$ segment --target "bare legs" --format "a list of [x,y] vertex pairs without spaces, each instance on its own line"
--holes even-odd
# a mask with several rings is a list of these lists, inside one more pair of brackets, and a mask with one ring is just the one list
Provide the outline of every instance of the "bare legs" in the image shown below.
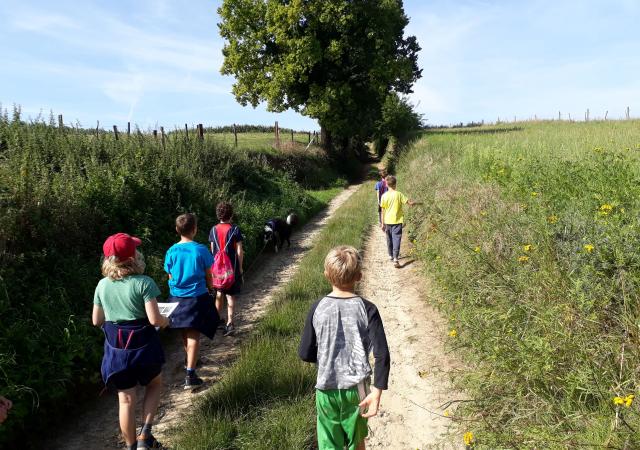
[[[126,390],[118,391],[119,407],[119,415],[120,427],[125,441],[128,446],[133,445],[136,441],[135,407],[136,403],[136,387]],[[145,391],[143,405],[143,415],[144,423],[152,423],[159,404],[162,387],[162,382],[161,375],[158,375],[146,386]]]
[[222,311],[224,304],[224,299],[226,296],[227,304],[227,325],[233,322],[234,307],[235,301],[235,296],[227,295],[217,291],[216,300],[216,308],[220,316],[222,316]]
[[186,364],[187,368],[195,369],[197,363],[200,343],[200,332],[194,329],[188,328],[182,330],[183,345],[186,354],[187,360]]

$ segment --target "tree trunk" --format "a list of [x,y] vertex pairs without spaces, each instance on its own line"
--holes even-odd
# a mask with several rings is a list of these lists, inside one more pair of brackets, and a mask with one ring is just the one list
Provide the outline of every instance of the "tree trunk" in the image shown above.
[[332,150],[332,137],[331,132],[327,130],[324,126],[321,125],[321,132],[320,130],[321,138],[321,144],[324,149],[329,152]]

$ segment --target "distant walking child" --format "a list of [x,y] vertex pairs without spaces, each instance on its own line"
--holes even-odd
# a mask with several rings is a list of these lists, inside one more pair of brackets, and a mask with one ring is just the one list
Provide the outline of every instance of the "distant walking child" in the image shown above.
[[397,178],[392,175],[387,175],[386,180],[388,191],[381,197],[380,204],[382,211],[382,230],[386,232],[388,251],[390,259],[396,268],[400,268],[399,259],[398,261],[402,236],[404,217],[403,205],[407,204],[410,206],[421,204],[411,200],[402,193],[396,190]]
[[175,228],[180,237],[180,241],[168,249],[165,256],[164,269],[169,274],[170,302],[179,302],[171,317],[171,328],[178,328],[182,329],[183,344],[186,355],[185,369],[186,373],[184,389],[193,389],[203,384],[203,380],[196,375],[196,367],[199,355],[200,337],[201,332],[210,339],[214,337],[219,321],[219,317],[215,307],[214,300],[209,291],[212,287],[210,268],[213,262],[213,258],[207,247],[193,240],[198,231],[197,219],[194,214],[187,213],[176,217]]
[[386,193],[388,189],[386,179],[387,174],[387,170],[383,168],[379,170],[380,179],[375,185],[376,197],[378,212],[379,223],[382,224],[382,209],[380,205],[381,197]]
[[[163,351],[156,327],[165,328],[170,321],[160,314],[156,298],[161,294],[159,288],[150,277],[143,275],[145,267],[144,259],[137,248],[141,243],[140,239],[124,233],[118,233],[107,238],[103,245],[102,278],[95,289],[92,319],[94,326],[102,326],[105,336],[102,376],[106,385],[118,390],[120,427],[129,450],[154,449],[163,448],[151,433],[153,421],[159,404],[162,387],[161,370],[165,360]],[[144,424],[137,438],[135,420],[136,388],[138,384],[145,386],[143,409]]]
[[231,262],[233,267],[234,283],[229,288],[217,288],[216,303],[216,307],[221,318],[225,296],[227,303],[227,313],[226,324],[224,328],[224,336],[229,336],[233,334],[235,330],[233,319],[235,300],[236,296],[240,293],[243,280],[243,236],[240,230],[236,225],[232,223],[233,215],[233,208],[231,204],[227,202],[222,202],[217,205],[216,210],[217,217],[220,222],[212,228],[209,234],[209,239],[211,247],[211,252],[214,256],[221,250],[225,252]]
[[[354,293],[356,283],[361,279],[362,261],[358,252],[354,247],[340,246],[331,250],[325,258],[324,273],[333,288],[332,292],[313,304],[307,316],[298,352],[302,360],[317,364],[316,402],[318,446],[320,450],[336,449],[365,450],[364,440],[368,433],[367,418],[377,415],[382,391],[387,389],[390,366],[390,357],[382,321],[375,305]],[[369,393],[369,384],[372,371],[369,362],[369,354],[373,351],[375,362],[374,384]]]

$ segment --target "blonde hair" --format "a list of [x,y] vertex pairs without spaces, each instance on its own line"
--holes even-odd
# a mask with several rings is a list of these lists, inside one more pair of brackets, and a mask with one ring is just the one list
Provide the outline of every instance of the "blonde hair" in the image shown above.
[[330,250],[325,259],[324,264],[324,275],[333,286],[342,287],[346,287],[354,284],[358,279],[362,270],[362,259],[360,254],[357,249],[351,246],[339,246]]
[[101,270],[104,277],[108,277],[112,280],[120,280],[131,275],[144,273],[146,266],[143,255],[138,251],[136,250],[134,257],[124,261],[120,261],[116,256],[112,256],[103,258]]

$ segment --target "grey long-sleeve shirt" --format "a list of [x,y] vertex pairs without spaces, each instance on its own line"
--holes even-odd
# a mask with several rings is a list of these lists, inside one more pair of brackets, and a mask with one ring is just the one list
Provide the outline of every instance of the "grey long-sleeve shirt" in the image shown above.
[[312,305],[306,320],[298,352],[301,359],[308,362],[317,363],[318,369],[316,388],[324,390],[329,389],[345,389],[353,387],[365,378],[370,376],[372,372],[369,362],[369,355],[372,351],[375,361],[374,386],[380,389],[387,389],[390,366],[390,356],[382,322],[378,310],[374,304],[358,296],[343,298],[326,296]]

